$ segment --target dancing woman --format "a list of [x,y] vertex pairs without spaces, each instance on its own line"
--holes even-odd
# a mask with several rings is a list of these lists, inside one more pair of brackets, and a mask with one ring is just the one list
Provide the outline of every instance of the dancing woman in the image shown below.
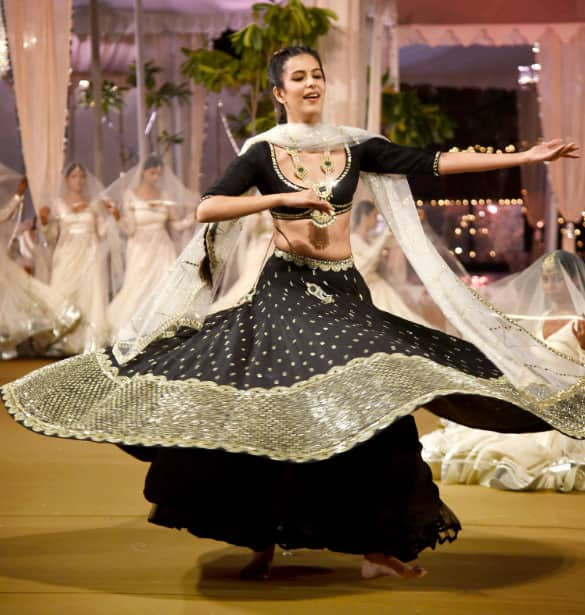
[[[124,444],[129,452],[151,462],[144,494],[154,505],[151,522],[251,548],[255,553],[243,576],[268,577],[276,543],[286,548],[313,548],[363,554],[362,576],[422,577],[426,571],[410,563],[421,550],[455,538],[461,524],[442,501],[423,460],[411,411],[423,404],[444,416],[485,428],[532,431],[556,427],[584,438],[582,421],[561,406],[541,401],[543,388],[574,384],[569,366],[553,376],[523,363],[531,340],[529,333],[511,324],[497,331],[495,315],[450,272],[421,233],[419,218],[404,181],[384,174],[473,172],[575,155],[576,145],[550,141],[521,154],[429,153],[399,146],[361,130],[320,124],[326,88],[325,74],[318,54],[308,47],[291,47],[274,54],[268,70],[275,97],[284,108],[287,123],[253,138],[202,201],[197,212],[199,221],[209,223],[181,255],[162,288],[136,314],[113,349],[68,360],[33,373],[2,389],[7,406],[16,419],[43,433]],[[366,172],[376,200],[417,272],[454,324],[483,348],[377,310],[352,260],[349,236],[351,203],[360,172]],[[225,262],[239,232],[236,218],[267,209],[273,218],[276,246],[245,303],[210,314]],[[502,364],[505,375],[483,352]],[[262,194],[244,195],[253,186]]]

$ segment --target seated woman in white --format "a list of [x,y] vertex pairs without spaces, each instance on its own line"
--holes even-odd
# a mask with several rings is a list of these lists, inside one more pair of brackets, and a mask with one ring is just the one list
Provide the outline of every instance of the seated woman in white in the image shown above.
[[[585,490],[585,441],[574,440],[554,431],[532,434],[504,434],[468,428],[444,420],[442,428],[422,437],[423,457],[432,468],[434,476],[446,483],[476,483],[496,488],[516,490],[555,489],[559,491]],[[489,300],[503,310],[507,315],[528,329],[546,346],[582,365],[585,358],[585,284],[585,266],[579,257],[567,252],[557,251],[540,259],[526,270],[488,288]],[[551,354],[543,352],[543,357]]]

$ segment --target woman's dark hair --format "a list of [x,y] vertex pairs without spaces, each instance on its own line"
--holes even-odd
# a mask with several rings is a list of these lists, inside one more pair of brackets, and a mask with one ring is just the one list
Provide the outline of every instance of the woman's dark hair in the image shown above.
[[372,201],[366,200],[361,200],[355,208],[355,226],[359,225],[363,217],[370,214],[376,207]]
[[143,165],[142,170],[144,171],[149,169],[154,168],[162,167],[162,162],[160,158],[155,154],[150,154],[146,159]]
[[66,178],[70,176],[76,169],[80,169],[86,176],[86,171],[85,167],[81,164],[76,162],[73,162],[67,166],[65,170],[64,175]]
[[[325,80],[325,74],[319,53],[314,49],[308,46],[301,45],[282,48],[277,51],[271,56],[268,67],[268,80],[271,86],[282,89],[284,84],[283,79],[284,68],[286,63],[290,58],[305,54],[311,55],[318,63]],[[278,123],[286,123],[286,111],[283,105],[274,98],[274,102]]]

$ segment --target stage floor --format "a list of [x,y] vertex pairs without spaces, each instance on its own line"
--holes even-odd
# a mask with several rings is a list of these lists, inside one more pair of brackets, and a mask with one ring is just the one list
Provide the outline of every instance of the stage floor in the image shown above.
[[[288,555],[278,552],[273,577],[269,582],[243,582],[236,573],[247,559],[247,551],[221,543],[196,539],[187,533],[158,528],[147,523],[148,506],[140,493],[146,466],[111,446],[41,437],[14,423],[2,408],[0,415],[0,611],[1,615],[186,614],[232,615],[241,614],[367,614],[421,615],[585,614],[585,494],[507,493],[479,487],[443,486],[442,497],[457,513],[465,528],[457,542],[423,554],[419,562],[430,570],[428,577],[414,583],[390,579],[360,580],[358,572],[360,557],[304,550]],[[40,361],[0,362],[0,384],[41,365]],[[246,502],[234,502],[234,515]]]

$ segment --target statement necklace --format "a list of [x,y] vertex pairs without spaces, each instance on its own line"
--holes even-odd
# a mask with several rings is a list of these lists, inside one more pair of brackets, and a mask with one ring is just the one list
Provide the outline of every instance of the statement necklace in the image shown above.
[[[332,177],[335,172],[335,167],[331,158],[329,149],[325,148],[323,152],[323,158],[320,164],[320,167],[326,178],[318,182],[312,181],[308,176],[308,169],[301,162],[299,156],[299,149],[286,147],[286,151],[292,159],[295,177],[302,181],[307,181],[310,188],[318,198],[325,200],[329,200],[332,193],[334,183]],[[331,214],[314,209],[311,211],[311,222],[316,226],[320,228],[324,228],[332,224],[335,220],[335,213]]]

